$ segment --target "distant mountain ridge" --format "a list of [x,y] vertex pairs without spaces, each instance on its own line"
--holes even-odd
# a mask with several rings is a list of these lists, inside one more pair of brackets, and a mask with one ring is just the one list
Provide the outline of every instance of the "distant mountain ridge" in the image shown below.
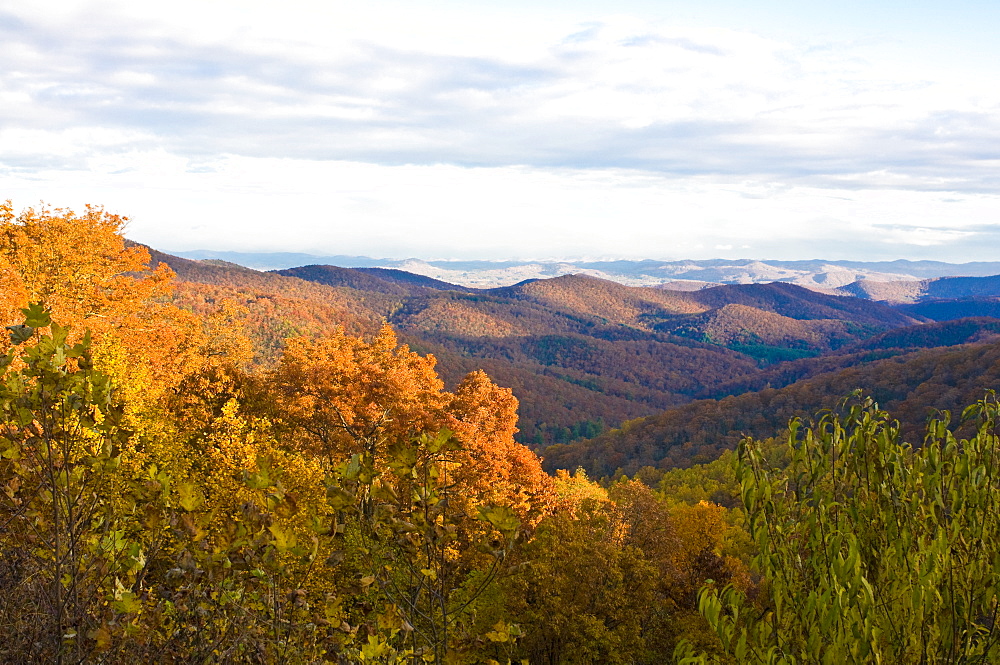
[[960,298],[1000,296],[1000,274],[989,276],[952,276],[912,281],[877,282],[870,280],[862,280],[838,289],[841,294],[880,301],[907,304],[931,300]]
[[181,281],[176,301],[196,310],[229,299],[257,337],[259,362],[273,362],[285,336],[316,333],[330,323],[366,334],[386,320],[413,349],[436,356],[440,373],[448,385],[456,385],[470,370],[485,369],[499,384],[513,389],[521,403],[520,440],[541,445],[595,434],[605,427],[686,403],[722,384],[739,385],[772,363],[819,354],[921,320],[882,303],[831,295],[787,283],[722,285],[691,291],[631,286],[581,273],[544,279],[531,278],[499,288],[476,289],[393,268],[309,265],[269,272],[240,267],[226,259],[189,260],[152,251],[153,260],[170,263]]
[[452,290],[466,292],[476,291],[475,289],[452,284],[421,275],[395,269],[366,267],[350,268],[327,265],[308,265],[288,269],[270,271],[285,276],[294,277],[331,286],[352,288],[360,290],[372,291],[394,295],[420,295],[432,290]]
[[[599,475],[639,467],[685,465],[717,454],[744,432],[781,425],[792,407],[821,408],[855,386],[870,386],[881,401],[948,407],[986,386],[974,361],[993,356],[966,355],[962,348],[1000,345],[1000,318],[948,321],[963,316],[1000,315],[1000,276],[927,277],[883,282],[865,279],[835,288],[806,287],[789,281],[734,284],[681,281],[650,287],[599,278],[591,272],[539,277],[511,263],[519,282],[494,288],[476,288],[397,268],[372,266],[346,267],[312,264],[268,272],[241,267],[227,259],[186,260],[152,251],[154,261],[167,261],[178,274],[177,304],[197,310],[228,299],[236,305],[230,310],[249,324],[262,362],[273,361],[288,335],[315,334],[336,325],[356,334],[370,334],[384,321],[390,323],[402,341],[421,354],[434,354],[442,380],[454,387],[468,372],[483,369],[500,385],[511,388],[520,401],[519,440],[538,446],[575,441],[571,446],[548,448],[549,465],[581,465]],[[741,279],[751,273],[797,279],[790,269],[760,262],[682,262],[673,273],[716,277],[728,270]],[[965,266],[937,264],[916,268],[955,271]],[[956,361],[957,371],[931,360],[938,356]],[[959,354],[940,356],[939,346]],[[553,271],[569,270],[569,264],[558,264]],[[583,441],[605,432],[592,443]]]
[[744,284],[768,282],[786,282],[822,291],[839,289],[860,281],[880,283],[909,282],[956,276],[981,277],[1000,274],[1000,262],[977,262],[958,264],[930,261],[913,261],[903,260],[872,262],[822,260],[797,260],[793,261],[741,259],[683,260],[668,261],[654,260],[475,261],[410,259],[400,260],[341,255],[321,256],[299,253],[254,253],[199,250],[172,253],[177,256],[196,260],[220,259],[258,270],[283,270],[310,265],[330,265],[349,268],[384,268],[397,269],[465,287],[492,288],[512,285],[530,279],[543,279],[572,274],[584,274],[632,286],[673,285],[685,290],[693,284]]

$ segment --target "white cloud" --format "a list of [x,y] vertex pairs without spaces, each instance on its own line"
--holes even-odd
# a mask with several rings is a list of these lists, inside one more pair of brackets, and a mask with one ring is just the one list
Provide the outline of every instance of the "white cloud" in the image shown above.
[[792,42],[723,27],[693,27],[626,16],[567,19],[566,12],[515,13],[456,7],[430,10],[411,4],[229,2],[105,3],[82,1],[33,5],[0,1],[0,166],[9,196],[63,205],[102,201],[136,218],[133,235],[163,246],[310,249],[344,253],[487,256],[654,255],[668,257],[723,252],[791,257],[817,238],[828,252],[899,253],[956,247],[997,225],[1000,147],[1000,91],[995,64],[958,71],[892,57],[878,44]]
[[280,249],[315,253],[387,256],[511,258],[605,257],[658,258],[761,257],[894,258],[906,247],[912,256],[961,259],[988,258],[993,249],[989,243],[970,250],[965,241],[991,230],[998,197],[971,193],[957,200],[939,193],[886,190],[838,190],[796,187],[777,189],[766,183],[725,184],[708,177],[681,179],[616,170],[537,169],[528,167],[467,168],[447,165],[386,165],[231,156],[196,163],[159,150],[150,152],[121,152],[114,158],[94,159],[73,176],[74,188],[59,187],[60,201],[52,201],[49,193],[66,174],[59,171],[36,171],[29,177],[8,177],[14,198],[28,203],[47,198],[53,204],[77,206],[95,201],[134,218],[128,235],[163,249],[223,248],[262,251]]

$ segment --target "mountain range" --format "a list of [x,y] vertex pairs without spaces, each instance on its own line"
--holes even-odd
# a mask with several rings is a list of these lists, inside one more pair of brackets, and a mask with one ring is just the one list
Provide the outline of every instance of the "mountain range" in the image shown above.
[[251,253],[199,250],[174,253],[178,256],[199,260],[221,260],[260,270],[278,270],[307,265],[330,265],[351,268],[393,268],[458,285],[482,288],[507,286],[529,279],[541,279],[573,274],[584,274],[633,286],[670,285],[674,288],[691,289],[716,284],[743,284],[780,281],[820,290],[838,289],[859,281],[878,282],[912,282],[950,276],[986,276],[1000,274],[1000,262],[976,262],[959,264],[931,261],[911,261],[903,260],[876,262],[813,260],[784,261],[776,260],[725,259],[665,261],[653,260],[597,260],[481,261],[407,259],[399,260],[352,256],[321,256],[299,253]]
[[[996,345],[999,320],[981,317],[996,310],[999,278],[986,276],[930,277],[882,282],[866,279],[835,289],[808,288],[789,282],[708,285],[688,290],[629,285],[584,274],[565,275],[490,288],[458,284],[393,267],[306,264],[267,273],[218,258],[192,260],[153,251],[153,260],[171,264],[179,279],[175,300],[182,307],[204,311],[225,301],[254,340],[259,364],[273,363],[287,335],[318,334],[334,325],[365,336],[387,321],[413,350],[435,356],[439,373],[450,387],[471,371],[483,369],[499,384],[511,388],[520,401],[519,439],[544,451],[549,465],[582,466],[599,476],[651,466],[682,466],[717,454],[745,432],[774,432],[774,424],[831,403],[852,387],[863,386],[891,395],[922,395],[920,385],[937,385],[933,405],[949,409],[949,398],[969,393],[927,381],[983,388],[968,367],[961,376],[899,368],[901,363],[926,363],[930,352]],[[900,287],[891,293],[872,285]],[[922,268],[944,270],[947,263]]]

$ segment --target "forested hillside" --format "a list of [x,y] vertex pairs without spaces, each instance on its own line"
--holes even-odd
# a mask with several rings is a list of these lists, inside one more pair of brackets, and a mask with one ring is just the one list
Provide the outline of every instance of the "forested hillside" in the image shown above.
[[[535,454],[515,441],[518,399],[477,368],[446,390],[432,359],[410,351],[378,317],[386,297],[226,266],[170,260],[183,280],[141,248],[122,241],[123,219],[94,208],[79,216],[64,210],[14,210],[0,208],[0,315],[7,326],[0,367],[0,662],[330,662],[664,662],[682,636],[715,643],[694,605],[697,589],[710,577],[748,584],[734,520],[718,505],[670,505],[642,482],[604,488],[580,474],[545,475]],[[608,574],[580,583],[595,566]]]
[[470,370],[482,368],[517,393],[522,403],[517,440],[534,445],[571,441],[710,393],[713,386],[743,386],[769,364],[819,354],[917,320],[885,305],[849,298],[830,296],[787,284],[728,286],[688,293],[636,287],[580,275],[528,281],[511,287],[481,290],[460,287],[399,270],[308,266],[269,273],[195,262],[156,253],[154,260],[166,260],[184,281],[179,294],[225,287],[238,294],[253,320],[255,310],[271,307],[274,317],[249,326],[251,337],[260,336],[258,356],[262,363],[278,349],[281,331],[268,332],[280,320],[285,333],[309,331],[335,307],[342,309],[351,331],[371,330],[379,318],[387,320],[414,349],[433,354],[446,385],[453,386]]
[[[800,293],[795,287],[750,291],[739,304],[606,286],[600,280],[569,278],[493,292],[465,292],[395,274],[319,272],[354,284],[337,286],[231,266],[158,256],[121,238],[125,219],[99,210],[15,210],[0,204],[0,318],[5,326],[0,363],[0,661],[53,663],[612,663],[770,663],[765,653],[790,653],[800,662],[853,658],[858,662],[996,662],[1000,645],[990,622],[1000,586],[1000,482],[998,478],[1000,407],[987,390],[1000,380],[997,322],[985,319],[906,327],[898,312]],[[869,337],[822,356],[769,365],[724,345],[656,332],[657,322],[725,308],[753,309],[748,319],[847,322]],[[655,409],[765,374],[789,385],[683,405],[573,444],[547,448],[549,475],[535,452],[516,441],[520,392],[544,435],[550,414],[584,419],[570,437],[588,437],[629,409]],[[924,421],[927,408],[955,408],[955,420]],[[877,408],[860,385],[904,423]],[[815,598],[841,598],[835,608]]]
[[[837,398],[861,387],[881,405],[907,424],[902,434],[916,441],[924,423],[936,410],[957,412],[986,391],[1000,386],[1000,340],[920,350],[901,349],[847,354],[791,363],[789,367],[776,366],[772,372],[754,381],[772,379],[778,387],[742,386],[755,391],[734,396],[698,401],[652,416],[628,422],[593,439],[565,445],[550,446],[543,451],[546,469],[582,467],[595,477],[633,474],[646,466],[663,469],[710,461],[726,450],[732,450],[744,436],[767,437],[781,430],[792,417],[807,417],[836,402]],[[990,322],[986,329],[995,329],[997,322]]]

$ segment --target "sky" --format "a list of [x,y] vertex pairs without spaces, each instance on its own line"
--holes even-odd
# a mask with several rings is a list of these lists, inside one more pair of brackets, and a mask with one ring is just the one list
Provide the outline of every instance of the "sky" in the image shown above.
[[162,250],[286,251],[395,258],[516,259],[688,258],[1000,260],[1000,3],[991,1],[635,0],[376,1],[174,0],[170,3],[0,0],[0,197],[19,207],[99,205],[130,218],[127,236]]

